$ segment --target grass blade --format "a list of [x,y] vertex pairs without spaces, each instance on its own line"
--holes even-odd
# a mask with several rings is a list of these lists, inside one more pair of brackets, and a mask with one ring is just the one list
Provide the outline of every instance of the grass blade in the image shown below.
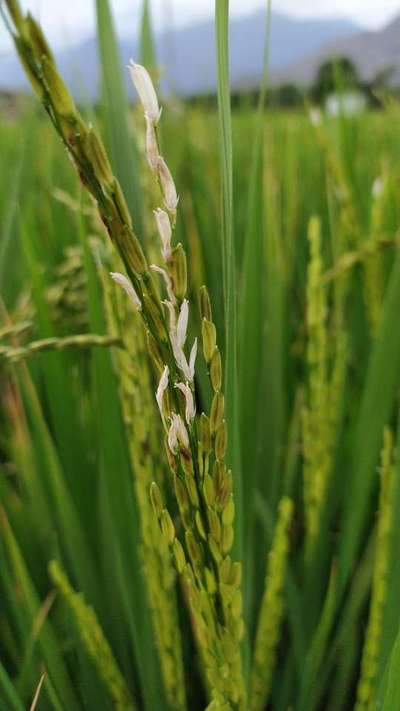
[[150,73],[154,74],[157,67],[157,61],[156,50],[152,26],[151,19],[151,15],[150,0],[143,0],[142,14],[140,28],[140,58],[141,64],[147,68]]
[[25,708],[14,687],[12,682],[9,677],[6,670],[0,661],[0,688],[2,692],[3,699],[0,698],[0,707],[1,711],[25,711]]
[[393,646],[390,658],[388,662],[384,677],[382,688],[381,699],[378,698],[377,703],[377,708],[381,711],[392,711],[400,706],[400,676],[399,672],[400,668],[400,632],[399,632]]
[[[246,552],[254,550],[252,543],[254,532],[252,525],[260,457],[260,447],[258,443],[263,440],[261,409],[262,405],[262,391],[259,384],[264,375],[263,368],[263,340],[262,336],[264,319],[264,244],[263,185],[264,159],[263,153],[264,143],[264,117],[268,75],[270,8],[271,4],[268,2],[266,22],[266,34],[263,65],[264,67],[256,119],[254,129],[254,142],[248,199],[246,234],[244,244],[241,304],[239,313],[240,351],[239,391],[242,468],[246,471],[246,495],[243,500],[244,544]],[[249,619],[252,583],[245,587],[245,618]],[[253,559],[251,554],[245,557],[246,577],[252,575]]]
[[120,182],[130,208],[133,221],[134,228],[140,240],[144,240],[144,230],[141,207],[142,203],[138,175],[138,152],[133,138],[128,127],[128,118],[129,106],[122,69],[118,43],[111,10],[109,0],[96,0],[97,25],[102,74],[102,90],[103,94],[102,113],[104,120],[106,143],[116,175]]
[[359,546],[369,501],[376,478],[374,466],[379,454],[384,426],[390,421],[395,400],[399,378],[398,364],[400,359],[400,333],[397,328],[398,314],[398,306],[400,302],[400,255],[397,254],[387,290],[380,329],[371,355],[357,426],[354,445],[355,464],[353,476],[349,484],[350,489],[346,497],[346,510],[343,530],[341,537],[341,549],[339,561],[339,578],[342,586],[346,585]]
[[218,115],[220,142],[220,171],[222,191],[221,213],[222,223],[222,240],[225,316],[225,381],[226,407],[229,435],[229,439],[227,460],[233,471],[236,513],[235,520],[236,530],[234,552],[238,559],[242,560],[243,540],[243,501],[241,471],[240,438],[239,429],[237,387],[238,383],[237,352],[236,261],[233,222],[232,142],[231,109],[230,101],[228,28],[229,24],[229,0],[215,0],[215,18],[217,65]]

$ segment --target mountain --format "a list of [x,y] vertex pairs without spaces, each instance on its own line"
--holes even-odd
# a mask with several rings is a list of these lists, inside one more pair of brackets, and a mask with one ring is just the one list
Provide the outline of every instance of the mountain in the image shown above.
[[[212,20],[181,28],[173,33],[161,34],[156,37],[157,51],[163,74],[163,90],[171,89],[184,96],[211,91],[215,88],[215,60],[214,27]],[[308,55],[318,53],[327,41],[349,39],[359,32],[360,28],[352,22],[341,19],[315,20],[298,20],[279,13],[272,13],[270,47],[270,68],[275,73],[281,72]],[[232,19],[230,27],[232,86],[240,86],[257,81],[261,73],[264,36],[265,32],[265,13],[260,11],[250,15]],[[83,99],[93,99],[98,96],[99,78],[97,43],[93,36],[84,41],[57,54],[60,70],[76,97]],[[0,56],[0,89],[15,90],[25,89],[27,84],[16,57],[13,53]],[[137,59],[138,51],[136,43],[121,39],[121,55],[126,65],[130,57]]]
[[293,63],[283,70],[278,70],[273,73],[273,82],[277,84],[288,81],[304,86],[310,86],[322,62],[334,56],[344,56],[352,60],[358,70],[363,81],[370,81],[380,73],[391,69],[389,82],[392,86],[400,87],[400,14],[380,31],[364,31],[350,37],[338,38],[325,44],[315,52],[311,52],[301,60]]

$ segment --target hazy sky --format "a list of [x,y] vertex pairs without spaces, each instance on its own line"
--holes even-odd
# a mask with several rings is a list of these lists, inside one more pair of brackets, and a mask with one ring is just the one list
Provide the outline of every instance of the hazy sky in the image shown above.
[[[367,27],[374,28],[380,26],[392,18],[395,14],[400,12],[400,0],[272,0],[273,9],[301,17],[346,16]],[[53,42],[64,45],[76,41],[90,32],[94,24],[94,0],[22,0],[22,4],[40,18],[45,29],[49,34]],[[153,0],[152,5],[154,18],[157,25],[162,27],[167,24],[179,25],[188,23],[194,20],[212,16],[214,4],[214,0]],[[141,2],[137,0],[110,0],[120,29],[125,35],[135,32]],[[231,0],[231,9],[232,15],[248,13],[256,8],[265,7],[265,0]],[[8,45],[6,33],[0,20],[0,48],[4,49]]]

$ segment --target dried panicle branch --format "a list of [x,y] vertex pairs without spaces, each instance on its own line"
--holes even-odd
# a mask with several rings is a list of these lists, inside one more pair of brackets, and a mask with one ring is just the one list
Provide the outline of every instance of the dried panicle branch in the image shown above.
[[33,322],[27,320],[7,325],[1,328],[0,329],[0,341],[3,341],[7,339],[12,338],[19,336],[28,332],[32,329]]
[[71,348],[80,349],[84,349],[96,347],[121,347],[122,343],[121,339],[115,336],[90,334],[77,334],[62,338],[52,337],[30,342],[24,346],[18,347],[0,346],[0,363],[2,362],[15,364],[42,352],[49,351],[59,351]]
[[37,707],[39,700],[43,684],[46,677],[46,675],[44,672],[41,676],[34,695],[31,706],[30,705],[29,711],[34,711]]

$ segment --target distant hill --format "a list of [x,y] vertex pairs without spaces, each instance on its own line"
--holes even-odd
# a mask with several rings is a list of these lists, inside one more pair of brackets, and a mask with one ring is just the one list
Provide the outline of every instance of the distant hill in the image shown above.
[[[156,42],[160,65],[163,71],[163,85],[165,90],[171,89],[184,96],[212,91],[215,87],[215,65],[214,26],[212,20],[179,29],[173,34],[159,34]],[[340,19],[316,20],[298,20],[279,13],[272,13],[270,52],[270,68],[275,75],[310,55],[320,52],[328,41],[347,41],[359,33],[361,29],[351,21]],[[263,12],[256,13],[232,20],[230,29],[231,43],[231,69],[233,86],[241,86],[258,81],[261,71],[265,25],[265,17]],[[61,71],[77,98],[95,99],[98,95],[99,83],[97,44],[95,37],[91,38],[57,54]],[[25,89],[27,84],[15,54],[6,54],[0,57],[0,89]],[[126,64],[130,57],[137,59],[138,51],[135,43],[122,39],[121,44],[122,61]]]
[[278,84],[288,81],[308,87],[314,79],[319,67],[323,61],[333,56],[345,56],[352,60],[357,67],[361,77],[365,81],[370,81],[381,72],[392,69],[389,82],[392,86],[400,87],[400,15],[380,31],[364,31],[350,37],[343,37],[328,42],[315,52],[311,52],[302,60],[291,63],[283,70],[278,70],[273,73],[273,83]]

